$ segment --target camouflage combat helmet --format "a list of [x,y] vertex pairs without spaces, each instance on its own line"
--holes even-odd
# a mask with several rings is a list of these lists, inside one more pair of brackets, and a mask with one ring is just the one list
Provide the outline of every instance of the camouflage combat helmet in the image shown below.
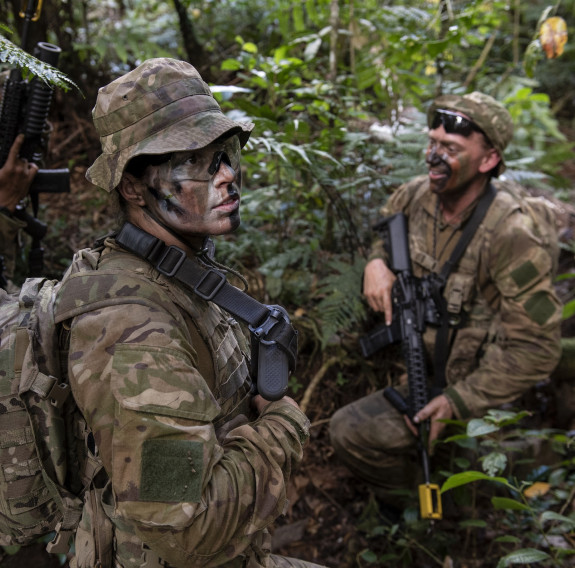
[[505,107],[491,96],[476,91],[465,95],[443,95],[434,100],[427,113],[428,124],[430,128],[435,111],[439,109],[454,111],[467,116],[483,131],[493,146],[498,152],[501,160],[496,170],[496,176],[505,170],[503,153],[513,136],[513,124],[511,116]]
[[195,68],[187,62],[166,58],[154,58],[146,61],[135,69],[100,89],[92,114],[95,126],[100,136],[102,153],[88,170],[86,176],[89,181],[109,192],[113,190],[119,183],[126,165],[131,158],[143,154],[160,154],[204,148],[224,134],[238,134],[242,148],[249,138],[253,124],[233,121],[224,115],[209,88]]

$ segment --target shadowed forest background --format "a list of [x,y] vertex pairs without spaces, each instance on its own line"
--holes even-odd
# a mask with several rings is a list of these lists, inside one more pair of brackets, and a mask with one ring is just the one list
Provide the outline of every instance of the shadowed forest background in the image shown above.
[[[313,423],[305,460],[290,482],[290,507],[274,528],[274,551],[335,567],[401,566],[434,567],[575,566],[575,418],[575,374],[572,356],[574,330],[575,174],[575,50],[573,46],[575,1],[503,0],[474,1],[286,0],[44,0],[41,18],[30,26],[29,46],[44,40],[62,47],[59,68],[76,86],[55,90],[50,119],[53,127],[45,168],[70,168],[71,194],[41,195],[39,218],[49,225],[44,243],[48,276],[60,278],[76,250],[88,246],[115,226],[107,195],[84,180],[85,171],[101,151],[90,116],[99,88],[150,57],[175,57],[191,62],[211,86],[223,109],[237,120],[252,120],[256,126],[243,153],[242,226],[234,235],[216,240],[218,258],[247,277],[252,295],[264,302],[286,306],[299,333],[299,366],[290,380],[290,394],[298,401]],[[355,480],[335,458],[328,437],[328,419],[340,406],[397,380],[404,367],[395,346],[365,361],[358,347],[358,337],[378,322],[360,296],[362,271],[378,209],[397,186],[424,171],[425,110],[435,95],[482,90],[507,104],[517,130],[506,155],[507,175],[554,204],[560,230],[561,258],[557,289],[565,305],[563,329],[565,356],[554,377],[529,393],[521,403],[531,412],[516,414],[517,405],[486,417],[487,430],[471,431],[461,422],[461,436],[442,445],[446,455],[457,445],[467,448],[466,457],[446,461],[433,471],[439,485],[462,472],[471,472],[466,482],[445,492],[446,515],[435,523],[418,519],[416,495],[406,495],[406,507],[401,524],[388,524],[366,487]],[[46,557],[40,544],[22,549],[5,548],[1,566],[59,566],[67,559]],[[19,46],[21,0],[5,0],[0,6],[0,34]],[[565,45],[541,35],[542,24],[553,16],[565,20],[570,37]]]

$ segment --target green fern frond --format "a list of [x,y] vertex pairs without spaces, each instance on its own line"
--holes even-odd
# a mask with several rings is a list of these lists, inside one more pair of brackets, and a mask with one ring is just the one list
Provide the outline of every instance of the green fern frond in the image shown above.
[[47,84],[55,86],[67,91],[73,86],[78,88],[76,84],[63,73],[57,69],[29,54],[2,35],[0,35],[0,62],[8,63],[22,69],[25,78],[37,77]]
[[319,285],[317,295],[322,297],[316,309],[321,325],[322,347],[326,346],[333,336],[342,330],[346,330],[360,321],[365,317],[366,307],[361,295],[362,278],[365,262],[364,258],[356,258],[352,265],[338,260],[329,264],[330,274],[322,280]]

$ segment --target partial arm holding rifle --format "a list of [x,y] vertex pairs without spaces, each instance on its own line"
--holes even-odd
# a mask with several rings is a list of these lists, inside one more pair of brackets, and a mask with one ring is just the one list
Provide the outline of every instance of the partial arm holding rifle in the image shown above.
[[[435,323],[437,319],[435,309],[425,283],[412,274],[406,218],[402,212],[385,219],[376,225],[375,229],[382,232],[389,258],[389,267],[397,277],[392,289],[393,318],[390,326],[382,325],[359,340],[365,358],[384,346],[397,341],[401,341],[403,355],[407,366],[409,397],[408,402],[392,387],[384,389],[384,396],[396,409],[411,420],[428,402],[428,389],[423,337],[426,322],[430,320]],[[438,519],[442,517],[441,503],[438,486],[430,483],[429,459],[427,447],[430,424],[427,420],[422,423],[414,424],[419,431],[418,448],[421,458],[425,483],[419,487],[420,511],[422,518]]]
[[[0,122],[2,129],[0,136],[0,169],[6,163],[11,148],[18,134],[22,133],[26,136],[20,152],[20,158],[41,165],[46,149],[46,141],[49,130],[48,117],[52,99],[52,89],[36,77],[30,81],[24,80],[19,69],[13,69],[4,86],[0,112]],[[29,258],[31,275],[40,275],[43,270],[43,250],[40,242],[47,230],[46,225],[38,220],[39,193],[61,193],[70,191],[68,168],[55,170],[39,169],[30,187],[29,194],[33,209],[33,215],[28,214],[22,204],[18,206],[13,215],[28,223],[25,229],[32,238],[32,247]],[[34,52],[36,58],[55,67],[59,58],[60,48],[49,43],[39,42]],[[37,0],[29,0],[24,17],[25,21],[22,36],[24,50],[29,22],[37,18]]]

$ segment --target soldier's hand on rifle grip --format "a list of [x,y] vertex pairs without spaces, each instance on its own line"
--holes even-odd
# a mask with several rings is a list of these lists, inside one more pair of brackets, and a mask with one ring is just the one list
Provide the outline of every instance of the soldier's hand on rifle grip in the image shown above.
[[395,274],[388,268],[382,259],[374,259],[366,264],[364,271],[364,276],[363,293],[372,309],[378,312],[383,312],[386,324],[390,325],[392,321],[392,288],[396,278]]
[[[259,416],[267,406],[272,403],[272,401],[266,400],[262,396],[258,394],[252,399],[252,403],[256,410]],[[288,403],[298,408],[300,407],[297,402],[288,396],[283,396],[280,400]]]
[[38,169],[37,165],[24,159],[19,158],[19,153],[24,141],[24,135],[20,134],[15,139],[4,165],[0,170],[0,207],[4,207],[13,213],[18,204],[27,194]]
[[454,414],[450,403],[448,399],[445,395],[439,395],[431,400],[425,407],[418,412],[414,418],[416,424],[424,421],[430,418],[429,446],[428,450],[431,455],[433,448],[432,442],[439,437],[446,425],[442,422],[438,422],[438,420],[447,419],[451,419]]

